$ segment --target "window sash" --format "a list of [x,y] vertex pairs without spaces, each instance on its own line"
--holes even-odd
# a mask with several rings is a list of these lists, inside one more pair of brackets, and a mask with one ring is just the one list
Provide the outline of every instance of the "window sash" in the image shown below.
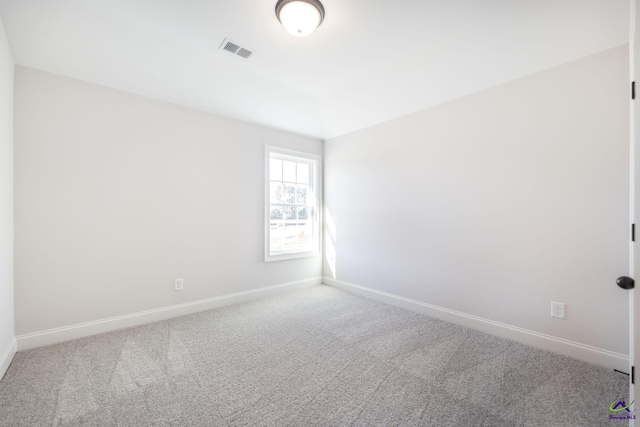
[[[270,261],[316,255],[320,253],[320,221],[319,178],[320,158],[318,156],[267,147],[266,153],[265,194],[266,219],[265,230],[265,261]],[[286,190],[290,193],[293,186],[293,195],[271,194],[280,186],[290,187]],[[274,210],[281,209],[280,214],[276,211],[276,218],[272,218]],[[301,218],[301,210],[305,210],[305,215]],[[273,169],[274,164],[281,170]]]

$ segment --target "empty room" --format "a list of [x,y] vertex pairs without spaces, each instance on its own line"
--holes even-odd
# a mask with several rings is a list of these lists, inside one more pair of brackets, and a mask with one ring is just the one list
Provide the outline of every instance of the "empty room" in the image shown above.
[[636,426],[636,355],[640,354],[639,297],[634,290],[634,271],[640,268],[640,250],[635,251],[635,218],[640,210],[640,108],[636,108],[635,74],[640,70],[635,0],[162,0],[0,0],[0,426]]

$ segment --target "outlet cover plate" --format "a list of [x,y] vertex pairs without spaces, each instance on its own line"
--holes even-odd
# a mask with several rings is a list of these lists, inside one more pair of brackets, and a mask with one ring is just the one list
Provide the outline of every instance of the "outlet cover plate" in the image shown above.
[[552,301],[551,304],[551,316],[556,318],[565,319],[565,304],[563,303],[556,302]]
[[183,290],[184,280],[181,278],[174,280],[174,290],[177,291],[181,291]]

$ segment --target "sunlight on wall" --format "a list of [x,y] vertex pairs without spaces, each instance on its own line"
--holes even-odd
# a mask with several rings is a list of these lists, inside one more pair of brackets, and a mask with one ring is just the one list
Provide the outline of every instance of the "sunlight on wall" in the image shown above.
[[328,209],[329,208],[325,208],[325,216],[324,214],[325,222],[325,257],[328,265],[331,271],[332,278],[336,280],[336,252],[335,248],[336,238],[336,229],[334,221]]

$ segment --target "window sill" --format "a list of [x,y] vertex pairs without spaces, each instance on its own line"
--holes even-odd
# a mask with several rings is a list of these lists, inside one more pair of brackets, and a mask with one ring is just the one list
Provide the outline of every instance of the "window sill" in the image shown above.
[[317,251],[307,251],[305,252],[298,252],[290,253],[292,252],[287,253],[268,255],[265,256],[265,262],[271,262],[278,261],[295,259],[311,257],[320,256],[320,253]]

